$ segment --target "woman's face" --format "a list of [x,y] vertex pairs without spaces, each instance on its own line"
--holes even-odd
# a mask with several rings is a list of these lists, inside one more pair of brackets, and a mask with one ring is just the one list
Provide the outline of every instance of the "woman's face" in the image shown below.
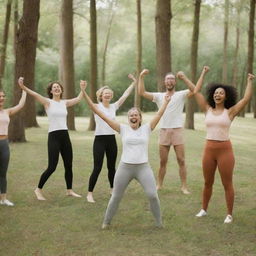
[[5,100],[5,93],[2,91],[0,91],[0,106],[3,107]]
[[130,128],[136,129],[140,126],[141,122],[141,118],[140,114],[138,110],[132,110],[128,112],[128,117],[129,125],[132,127]]
[[52,95],[57,96],[61,96],[62,92],[62,88],[61,87],[58,83],[54,83],[52,86],[51,91]]
[[214,93],[213,96],[213,97],[215,104],[224,104],[224,103],[226,99],[226,93],[224,89],[222,88],[217,88]]
[[112,97],[113,99],[113,94],[112,90],[108,89],[104,89],[102,93],[102,97],[101,95],[102,102],[109,101],[107,102],[111,101]]

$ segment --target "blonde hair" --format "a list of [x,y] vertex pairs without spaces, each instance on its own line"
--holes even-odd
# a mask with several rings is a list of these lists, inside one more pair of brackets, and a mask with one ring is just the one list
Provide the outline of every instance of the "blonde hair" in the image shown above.
[[129,118],[130,113],[134,111],[137,111],[141,119],[140,123],[139,124],[139,128],[141,126],[142,120],[142,113],[140,109],[141,108],[133,107],[130,109],[129,110],[127,114]]
[[112,92],[112,96],[113,96],[113,92],[110,88],[109,86],[105,86],[101,87],[101,88],[97,90],[96,94],[97,100],[98,102],[102,102],[102,97],[103,91],[107,89],[111,91]]

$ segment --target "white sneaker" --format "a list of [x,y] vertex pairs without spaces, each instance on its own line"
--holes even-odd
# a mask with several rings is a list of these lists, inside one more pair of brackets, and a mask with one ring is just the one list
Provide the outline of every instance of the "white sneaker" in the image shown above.
[[2,200],[0,202],[1,205],[14,206],[14,205],[15,204],[10,201],[6,199]]
[[202,217],[207,215],[207,212],[203,209],[201,209],[197,215],[196,213],[196,217]]
[[233,217],[231,215],[227,215],[224,221],[225,224],[231,223],[233,221]]

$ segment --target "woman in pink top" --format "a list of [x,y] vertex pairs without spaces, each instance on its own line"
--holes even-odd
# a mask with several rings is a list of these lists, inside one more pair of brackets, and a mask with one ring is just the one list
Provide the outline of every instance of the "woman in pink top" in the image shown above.
[[15,106],[10,108],[4,109],[5,97],[5,93],[0,88],[0,203],[1,205],[14,206],[14,204],[6,198],[7,188],[7,173],[10,155],[8,139],[8,128],[10,120],[10,116],[14,115],[15,114],[19,111],[21,110],[25,103],[26,99],[26,92],[22,90],[22,95],[20,100],[18,104]]
[[227,207],[227,215],[223,223],[231,223],[233,220],[232,214],[234,199],[234,191],[232,179],[233,175],[233,170],[235,161],[231,143],[229,139],[229,129],[232,121],[251,99],[253,93],[252,80],[256,77],[252,74],[248,74],[246,90],[243,98],[236,103],[237,94],[235,87],[221,84],[210,84],[207,88],[207,99],[200,93],[199,93],[202,87],[204,76],[209,71],[209,67],[205,66],[197,83],[194,92],[196,100],[201,109],[205,112],[206,116],[205,120],[207,133],[206,141],[202,163],[205,183],[204,184],[202,204],[202,208],[196,216],[201,217],[207,215],[207,209],[212,193],[212,189],[214,182],[214,177],[217,166],[220,173],[222,183],[224,187]]

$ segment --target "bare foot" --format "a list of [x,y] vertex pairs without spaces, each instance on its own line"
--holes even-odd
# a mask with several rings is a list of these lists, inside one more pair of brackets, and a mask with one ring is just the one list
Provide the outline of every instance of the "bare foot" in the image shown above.
[[69,189],[69,191],[68,189],[66,195],[69,196],[78,197],[76,198],[81,198],[82,196],[76,193],[72,190]]
[[156,186],[157,190],[161,190],[162,188],[162,186],[158,185],[157,184],[157,188]]
[[37,188],[34,190],[36,196],[38,200],[41,200],[42,201],[47,199],[43,196],[42,191],[41,189]]
[[88,192],[87,197],[87,201],[90,203],[95,203],[95,200],[93,198],[92,192]]
[[183,194],[190,194],[191,192],[190,193],[186,187],[182,187],[181,190]]

